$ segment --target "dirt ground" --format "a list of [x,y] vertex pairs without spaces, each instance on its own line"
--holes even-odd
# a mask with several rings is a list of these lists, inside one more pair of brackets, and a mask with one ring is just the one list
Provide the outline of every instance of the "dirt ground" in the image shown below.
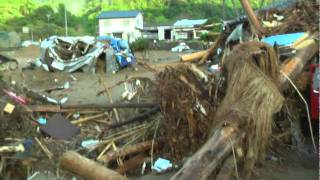
[[[123,80],[127,77],[147,77],[154,80],[154,74],[147,69],[141,66],[137,66],[138,70],[136,71],[132,68],[127,68],[122,70],[116,74],[107,74],[102,77],[105,83],[104,86],[101,82],[101,77],[97,75],[78,72],[71,74],[78,80],[74,80],[70,77],[70,73],[58,72],[47,72],[42,69],[22,69],[28,66],[29,63],[39,57],[40,50],[36,47],[33,46],[26,49],[21,49],[14,52],[0,52],[1,53],[17,59],[19,63],[19,68],[12,71],[6,71],[3,75],[4,80],[11,83],[15,82],[16,84],[23,85],[37,92],[42,92],[46,89],[62,85],[66,82],[70,82],[70,88],[65,90],[55,91],[49,94],[51,97],[58,98],[65,96],[69,98],[66,104],[103,104],[110,101],[105,95],[97,95],[100,91],[104,89],[105,85],[109,87],[114,85],[118,82]],[[303,179],[310,180],[319,178],[318,173],[318,155],[299,154],[291,148],[285,147],[277,161],[268,161],[254,172],[256,179],[267,180],[271,179],[278,180],[282,179],[289,180],[299,180]],[[145,54],[138,52],[134,54],[139,60],[143,60],[148,63],[154,68],[158,70],[165,67],[165,65],[174,65],[178,64],[180,54],[166,51],[150,51]],[[124,85],[118,85],[110,90],[113,101],[117,101],[121,100],[121,95],[124,90]],[[170,172],[163,175],[154,174],[148,175],[132,179],[160,179],[167,179],[175,172]],[[38,179],[50,179],[51,175],[44,175],[37,178]]]
[[[19,62],[19,68],[12,71],[7,71],[4,75],[4,79],[7,81],[23,85],[37,92],[40,92],[46,89],[62,85],[66,82],[70,82],[71,86],[69,89],[60,91],[54,91],[50,93],[50,97],[57,98],[67,95],[69,98],[66,104],[96,103],[101,104],[109,101],[108,97],[101,95],[97,97],[97,93],[103,90],[105,85],[108,87],[113,86],[120,81],[124,81],[126,77],[130,78],[135,77],[147,77],[153,79],[155,75],[147,69],[141,66],[137,66],[137,70],[130,68],[122,69],[118,74],[107,74],[102,77],[104,80],[104,85],[100,83],[101,76],[93,74],[79,72],[71,73],[78,80],[74,81],[70,76],[70,73],[60,72],[51,72],[49,73],[40,68],[36,69],[22,69],[28,66],[31,62],[37,58],[39,58],[40,52],[39,48],[31,46],[14,52],[4,52],[3,54],[7,55],[15,59]],[[165,51],[152,51],[147,53],[145,62],[150,63],[151,67],[158,68],[159,67],[164,68],[165,65],[175,64],[175,62],[179,61],[179,54]],[[120,100],[122,92],[124,91],[124,84],[111,88],[110,92],[114,101]],[[141,52],[136,53],[137,59],[141,60],[143,56]]]

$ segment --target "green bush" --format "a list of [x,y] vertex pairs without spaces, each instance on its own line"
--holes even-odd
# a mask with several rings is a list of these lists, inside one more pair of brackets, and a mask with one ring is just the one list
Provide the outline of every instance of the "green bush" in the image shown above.
[[208,33],[201,34],[200,39],[201,40],[206,42],[213,41],[218,37],[219,33],[210,32]]
[[133,51],[137,52],[135,51],[147,51],[145,50],[149,49],[149,44],[150,46],[149,40],[148,40],[144,38],[140,38],[138,39],[132,43],[131,42],[130,47]]
[[208,42],[209,40],[209,38],[208,33],[204,33],[200,35],[200,40],[203,41]]

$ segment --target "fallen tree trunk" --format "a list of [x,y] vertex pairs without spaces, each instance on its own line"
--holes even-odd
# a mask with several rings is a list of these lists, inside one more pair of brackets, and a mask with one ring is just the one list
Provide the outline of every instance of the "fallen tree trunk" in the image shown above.
[[84,157],[77,153],[73,151],[69,151],[64,153],[60,159],[60,166],[65,169],[74,173],[81,176],[82,177],[89,180],[126,180],[127,178],[116,172],[112,170],[108,169],[101,165],[85,157]]
[[[221,162],[224,159],[229,155],[232,149],[232,146],[242,140],[245,134],[233,127],[227,127],[216,131],[212,137],[203,145],[201,149],[196,152],[184,165],[171,179],[172,180],[180,179],[183,180],[206,179],[210,176],[212,172]],[[231,140],[231,142],[228,141]]]
[[223,167],[222,165],[220,172],[219,170],[219,174],[216,177],[216,179],[221,180],[231,180],[233,171],[235,168],[234,169],[235,164],[234,162],[234,158],[233,156],[229,156],[229,158],[223,162]]

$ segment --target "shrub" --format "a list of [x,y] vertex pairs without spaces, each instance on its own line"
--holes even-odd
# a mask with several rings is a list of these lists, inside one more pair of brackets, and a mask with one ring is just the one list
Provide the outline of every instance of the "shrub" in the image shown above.
[[140,38],[138,39],[132,43],[130,45],[131,50],[136,51],[147,51],[145,50],[149,49],[149,40],[142,38]]

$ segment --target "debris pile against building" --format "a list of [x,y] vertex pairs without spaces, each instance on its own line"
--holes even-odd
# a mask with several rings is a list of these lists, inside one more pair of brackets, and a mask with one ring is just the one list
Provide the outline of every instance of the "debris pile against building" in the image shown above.
[[[5,102],[1,117],[0,174],[7,178],[32,179],[44,172],[50,171],[52,176],[69,179],[74,177],[88,179],[125,179],[154,172],[159,173],[170,171],[176,171],[170,179],[252,179],[254,169],[272,156],[278,149],[276,143],[289,143],[298,148],[301,152],[305,151],[301,133],[297,124],[299,114],[297,109],[302,107],[299,90],[306,91],[306,84],[293,84],[300,81],[299,74],[309,72],[313,75],[319,73],[318,54],[319,20],[318,3],[314,1],[295,2],[285,9],[270,8],[261,10],[255,15],[246,0],[241,0],[247,16],[224,22],[222,31],[212,46],[207,50],[181,56],[181,61],[175,66],[156,68],[145,63],[140,63],[152,71],[153,77],[128,77],[123,81],[116,82],[111,85],[101,77],[100,82],[104,87],[96,96],[106,96],[108,102],[101,104],[77,103],[64,100],[51,98],[47,92],[69,88],[70,83],[49,89],[42,94],[13,83],[2,82],[2,102]],[[78,38],[51,37],[41,43],[41,58],[35,63],[50,71],[62,71],[73,72],[79,70],[94,72],[99,65],[98,61],[104,53],[103,67],[106,71],[116,63],[121,67],[136,62],[127,44],[119,40],[103,36],[97,41],[92,37]],[[122,100],[114,100],[110,91],[118,85],[123,85]],[[319,98],[319,85],[312,78],[311,94]],[[315,110],[311,108],[312,117],[307,116],[309,125],[317,118]],[[315,139],[310,128],[313,147],[312,153],[317,153]],[[111,55],[105,52],[109,47],[113,51]],[[303,110],[303,114],[309,114],[309,108]],[[107,47],[102,41],[109,42]]]

